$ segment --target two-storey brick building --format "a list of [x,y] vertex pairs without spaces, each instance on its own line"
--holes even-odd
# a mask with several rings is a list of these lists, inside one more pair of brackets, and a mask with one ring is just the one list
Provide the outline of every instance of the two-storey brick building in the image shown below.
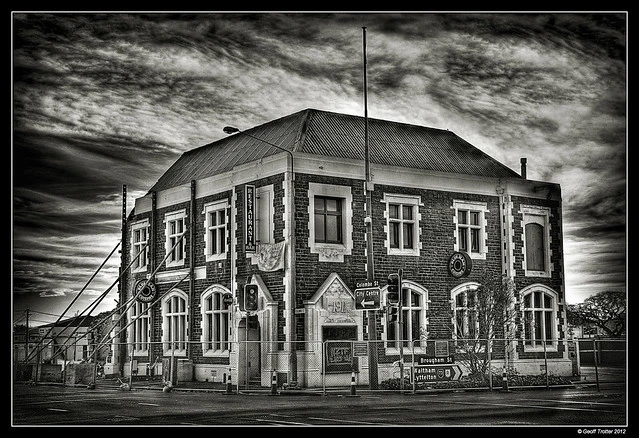
[[[408,364],[416,353],[429,358],[427,340],[448,340],[453,357],[455,339],[480,335],[471,297],[486,272],[507,276],[516,285],[510,307],[515,316],[511,328],[497,327],[497,340],[512,330],[506,362],[520,372],[538,374],[545,367],[554,374],[571,374],[571,365],[567,349],[563,268],[561,191],[557,184],[526,180],[524,159],[520,176],[450,131],[307,109],[184,153],[136,203],[124,226],[122,303],[130,302],[123,319],[121,363],[132,355],[140,367],[171,356],[188,362],[195,380],[211,380],[230,372],[235,380],[257,379],[268,386],[272,369],[305,387],[320,384],[313,375],[336,376],[357,371],[362,384],[372,375],[381,381],[392,376],[400,353]],[[401,270],[403,277],[402,317],[393,322],[386,311],[386,277]],[[360,310],[355,291],[368,277],[368,268],[379,285],[380,311]],[[258,285],[258,307],[247,320],[240,301],[245,283]],[[374,342],[374,356],[355,354],[353,343],[343,342],[345,349],[326,349],[333,341]],[[494,348],[494,366],[505,363],[504,348]],[[370,225],[373,251],[369,260],[366,241]],[[366,144],[369,152],[370,184],[366,185]],[[365,211],[369,194],[371,211]]]

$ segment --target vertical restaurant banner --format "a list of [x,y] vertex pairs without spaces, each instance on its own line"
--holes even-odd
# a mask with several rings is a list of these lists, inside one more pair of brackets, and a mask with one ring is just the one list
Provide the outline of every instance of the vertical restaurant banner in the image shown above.
[[255,185],[246,185],[245,190],[245,252],[256,252],[255,226]]

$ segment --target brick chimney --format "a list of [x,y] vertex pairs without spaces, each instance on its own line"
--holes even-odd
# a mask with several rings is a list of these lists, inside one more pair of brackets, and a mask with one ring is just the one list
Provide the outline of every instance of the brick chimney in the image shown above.
[[526,173],[526,168],[527,158],[522,158],[520,159],[521,165],[521,177],[525,179],[527,178]]

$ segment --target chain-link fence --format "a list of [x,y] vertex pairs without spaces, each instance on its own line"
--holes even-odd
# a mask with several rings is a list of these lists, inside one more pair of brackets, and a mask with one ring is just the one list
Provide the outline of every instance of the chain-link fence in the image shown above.
[[519,386],[551,386],[586,381],[598,384],[606,379],[625,379],[626,363],[626,340],[595,339],[575,340],[469,339],[427,340],[412,341],[385,340],[381,341],[335,340],[291,343],[250,340],[235,342],[144,342],[112,344],[106,358],[95,360],[96,345],[89,344],[80,360],[64,355],[49,355],[47,361],[17,362],[14,367],[14,380],[48,381],[69,384],[104,384],[108,382],[114,385],[198,386],[229,391],[260,390],[289,390],[302,389],[326,392],[367,390],[390,391],[414,391],[444,388],[478,388],[501,389]]

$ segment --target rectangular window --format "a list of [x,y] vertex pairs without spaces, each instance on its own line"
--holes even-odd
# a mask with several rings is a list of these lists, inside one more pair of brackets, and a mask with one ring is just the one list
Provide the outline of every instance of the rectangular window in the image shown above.
[[148,259],[149,250],[148,241],[149,237],[148,226],[149,228],[148,219],[141,222],[133,224],[131,231],[132,240],[131,244],[132,252],[132,269],[135,271],[141,271],[146,270]]
[[421,218],[419,211],[419,206],[421,205],[419,196],[415,196],[392,194],[384,194],[382,201],[385,205],[386,213],[386,223],[387,239],[386,241],[387,253],[391,255],[397,255],[418,256],[421,248],[419,223]]
[[226,209],[209,212],[208,216],[209,221],[208,232],[208,236],[210,244],[210,255],[218,255],[224,253],[226,250],[225,239],[226,241]]
[[316,196],[315,199],[315,212],[314,216],[315,222],[315,242],[320,243],[343,243],[342,230],[342,199]]
[[455,246],[455,250],[465,252],[473,259],[485,259],[487,251],[486,238],[486,214],[488,211],[486,202],[462,201],[455,200],[453,203],[456,221],[455,226],[455,235],[456,239]]
[[255,202],[256,206],[256,220],[257,242],[259,244],[269,244],[273,243],[273,185],[269,186],[256,188],[256,198]]
[[166,223],[167,240],[166,241],[166,250],[169,255],[166,261],[168,265],[172,265],[183,264],[185,255],[185,240],[183,237],[185,229],[185,221],[184,216],[180,215],[181,216],[172,215],[171,217],[167,218]]
[[170,245],[173,249],[169,260],[173,262],[182,260],[184,256],[183,251],[182,245],[176,245],[181,237],[184,230],[184,223],[183,219],[179,219],[170,222],[169,225],[170,234],[169,237]]
[[415,250],[414,235],[415,222],[414,219],[414,205],[395,204],[389,203],[388,206],[389,228],[389,242],[390,248],[396,248],[400,250]]
[[459,250],[469,253],[480,253],[480,233],[481,229],[480,222],[480,211],[458,210],[458,242]]
[[217,260],[223,260],[226,258],[228,243],[227,228],[228,216],[228,202],[226,199],[221,201],[205,204],[202,213],[204,216],[204,251],[207,262]]

